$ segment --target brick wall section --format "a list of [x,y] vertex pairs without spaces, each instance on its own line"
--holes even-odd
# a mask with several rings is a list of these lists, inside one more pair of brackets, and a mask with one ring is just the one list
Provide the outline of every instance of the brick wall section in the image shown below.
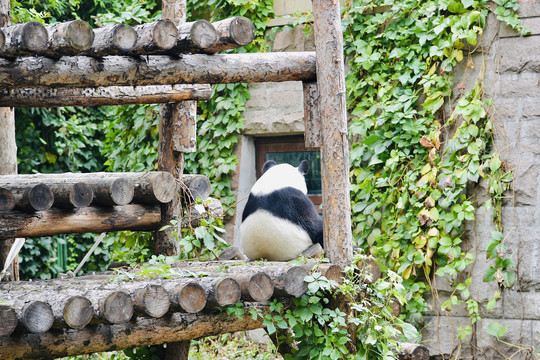
[[[485,66],[484,88],[486,96],[494,100],[496,111],[494,115],[498,129],[496,146],[515,175],[513,191],[504,202],[503,221],[507,245],[514,261],[518,266],[518,281],[514,288],[504,291],[495,308],[490,312],[485,311],[487,303],[497,288],[493,283],[484,283],[481,278],[489,266],[485,251],[492,229],[491,214],[486,212],[482,205],[486,202],[485,185],[481,183],[474,193],[477,204],[477,221],[473,224],[468,224],[467,238],[470,246],[478,253],[472,274],[474,285],[471,290],[472,297],[480,302],[481,321],[474,326],[475,334],[464,341],[457,341],[458,327],[469,325],[466,309],[455,309],[449,314],[440,313],[438,302],[430,298],[432,305],[431,312],[426,318],[423,338],[434,358],[448,358],[450,354],[458,358],[493,359],[504,359],[514,354],[513,359],[537,358],[538,356],[504,345],[486,332],[487,327],[493,320],[508,326],[508,331],[501,340],[531,349],[540,347],[540,140],[540,3],[533,1],[520,1],[520,15],[523,25],[531,30],[531,35],[523,37],[491,16],[480,47],[472,56],[474,67],[465,68],[463,63],[455,75],[455,83],[470,89]],[[438,295],[443,302],[449,295],[449,288],[443,279],[437,279]]]

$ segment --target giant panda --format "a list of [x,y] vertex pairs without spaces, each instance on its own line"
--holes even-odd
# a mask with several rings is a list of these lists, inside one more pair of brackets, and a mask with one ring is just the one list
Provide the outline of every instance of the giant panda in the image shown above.
[[323,246],[323,222],[314,205],[308,197],[306,182],[304,176],[307,172],[309,167],[309,163],[305,160],[296,168],[288,164],[277,164],[273,161],[267,161],[263,166],[263,174],[252,187],[248,200],[242,215],[242,221],[240,226],[242,251],[250,260],[261,259],[276,261],[287,261],[295,258],[315,242]]

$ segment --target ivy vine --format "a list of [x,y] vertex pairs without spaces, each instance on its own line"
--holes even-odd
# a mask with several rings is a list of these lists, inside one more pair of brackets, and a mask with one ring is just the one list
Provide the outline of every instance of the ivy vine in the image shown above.
[[[478,44],[490,12],[520,32],[525,33],[516,16],[517,1],[497,1],[493,4],[486,1],[406,1],[348,1],[344,14],[345,48],[350,68],[347,74],[348,107],[352,117],[350,122],[352,203],[353,234],[356,244],[383,261],[385,267],[402,276],[408,293],[405,311],[408,321],[418,324],[427,308],[423,294],[430,289],[431,270],[436,269],[436,275],[447,276],[456,293],[442,305],[443,310],[451,310],[453,304],[465,302],[471,316],[471,325],[479,318],[477,302],[470,297],[471,278],[465,271],[475,260],[469,245],[463,243],[466,221],[474,221],[474,203],[469,192],[471,185],[485,179],[491,199],[485,205],[492,209],[495,228],[488,249],[488,258],[493,261],[484,281],[497,281],[501,287],[511,287],[515,280],[514,265],[507,255],[502,235],[501,214],[501,198],[512,182],[512,175],[493,148],[493,123],[490,115],[491,101],[484,99],[481,77],[471,91],[454,94],[452,71]],[[457,97],[455,109],[449,112],[444,104],[452,95]]]

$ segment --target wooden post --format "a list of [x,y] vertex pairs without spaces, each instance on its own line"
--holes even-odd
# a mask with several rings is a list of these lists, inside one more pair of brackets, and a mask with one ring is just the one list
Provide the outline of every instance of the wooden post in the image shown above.
[[[17,174],[17,149],[15,139],[15,121],[13,108],[0,108],[0,174]],[[10,0],[0,0],[0,27],[10,26]],[[15,239],[8,239],[10,240],[0,241],[0,267],[3,267],[5,260]],[[19,280],[18,267],[18,258],[16,258],[11,266],[8,270],[8,275],[11,280]]]
[[315,43],[317,54],[316,58],[317,68],[317,82],[320,96],[319,102],[322,125],[322,145],[321,149],[324,239],[326,253],[332,263],[343,266],[349,264],[352,259],[352,241],[349,174],[349,153],[347,127],[343,44],[340,11],[340,5],[338,0],[313,0],[313,8]]
[[[160,115],[158,169],[162,171],[168,171],[178,180],[176,195],[171,202],[162,205],[161,221],[162,225],[168,225],[172,219],[181,220],[182,203],[180,197],[181,192],[179,186],[182,180],[184,164],[183,151],[196,151],[196,101],[186,101],[181,102],[164,104],[160,105]],[[186,22],[186,0],[162,0],[162,19],[171,20],[177,27]],[[176,255],[180,251],[178,241],[171,235],[172,227],[164,231],[156,231],[155,254]],[[160,357],[169,360],[187,360],[190,346],[190,339],[169,344],[163,351]]]

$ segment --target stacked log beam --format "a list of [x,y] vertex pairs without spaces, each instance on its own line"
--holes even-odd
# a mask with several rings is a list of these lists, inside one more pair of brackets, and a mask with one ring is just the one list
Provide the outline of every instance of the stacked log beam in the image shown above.
[[52,89],[48,88],[0,89],[0,106],[29,107],[87,106],[89,106],[166,103],[187,100],[209,100],[212,92],[210,85],[192,84],[194,85],[163,85],[134,87],[130,86],[118,86],[91,88],[62,88]]
[[5,37],[4,46],[0,50],[0,57],[11,58],[22,56],[41,54],[47,48],[48,40],[48,34],[45,26],[37,22],[28,22],[30,23],[19,24],[12,26],[4,27],[2,31]]
[[205,53],[214,53],[247,45],[253,41],[255,34],[255,28],[252,22],[248,19],[244,17],[235,17],[219,21],[212,24],[216,30],[218,35],[218,39],[214,45],[205,49]]
[[87,22],[80,20],[74,20],[61,23],[57,23],[46,27],[48,35],[48,43],[46,48],[39,53],[50,57],[57,58],[64,56],[77,55],[91,48],[94,40],[94,33],[92,28]]
[[173,47],[165,52],[166,54],[175,55],[189,53],[202,53],[214,46],[218,40],[218,33],[212,24],[205,20],[199,20],[197,21],[183,24],[178,27],[178,35],[176,43]]
[[22,57],[12,60],[0,59],[0,88],[40,88],[120,86],[136,86],[182,84],[202,84],[256,82],[308,81],[315,79],[315,52],[292,52],[290,53],[264,53],[218,54],[210,56],[202,54],[186,54],[181,57],[159,56],[140,57],[120,56],[109,56],[101,58],[95,58],[84,56],[66,56],[56,60],[46,57]]
[[138,25],[133,28],[137,34],[137,41],[134,48],[132,49],[131,54],[136,55],[146,55],[164,51],[165,50],[169,50],[175,46],[178,36],[178,30],[172,21],[162,19],[155,22]]
[[94,30],[94,41],[89,49],[81,53],[83,55],[98,57],[110,55],[120,55],[129,53],[134,49],[137,42],[138,34],[132,27],[124,24],[115,24],[117,25],[99,28]]

